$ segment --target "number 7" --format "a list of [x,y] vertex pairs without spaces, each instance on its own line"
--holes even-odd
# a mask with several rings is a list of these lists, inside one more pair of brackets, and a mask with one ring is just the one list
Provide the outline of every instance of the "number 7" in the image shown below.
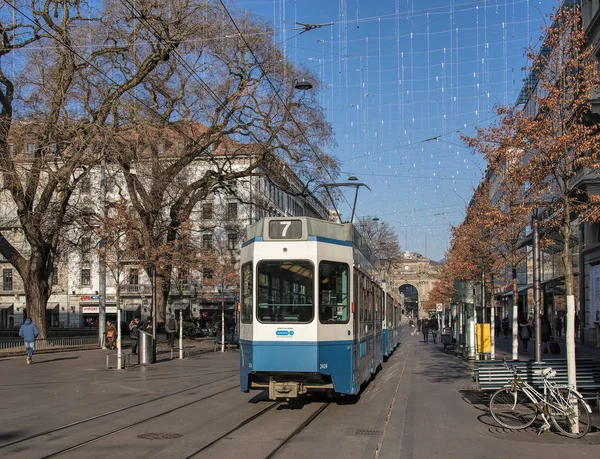
[[282,237],[286,237],[286,235],[287,231],[291,224],[291,222],[289,221],[281,221],[280,224],[284,226],[284,228],[282,232]]

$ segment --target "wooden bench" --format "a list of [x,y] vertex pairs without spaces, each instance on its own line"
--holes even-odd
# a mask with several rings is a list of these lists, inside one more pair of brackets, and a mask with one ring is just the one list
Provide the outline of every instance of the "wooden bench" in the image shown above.
[[[536,370],[551,367],[558,373],[552,380],[556,384],[568,384],[567,365],[566,359],[548,359],[542,362],[537,363],[533,361],[507,361],[508,366],[516,366],[520,377],[537,389],[543,389],[543,376],[536,374]],[[494,391],[508,384],[512,376],[512,372],[505,367],[502,360],[484,360],[475,362],[475,378],[477,389],[483,391]],[[595,400],[600,409],[600,362],[589,359],[576,359],[576,372],[577,388],[587,400]]]
[[[229,345],[233,345],[239,348],[239,336],[238,334],[230,333],[226,333],[224,336],[224,341],[225,347],[226,349]],[[214,351],[216,351],[217,347],[221,345],[222,341],[221,336],[220,334],[214,337]]]

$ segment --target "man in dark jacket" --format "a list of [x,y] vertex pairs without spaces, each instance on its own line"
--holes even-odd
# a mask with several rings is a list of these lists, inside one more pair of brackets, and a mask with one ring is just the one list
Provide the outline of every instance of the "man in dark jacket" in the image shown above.
[[139,336],[140,321],[138,317],[136,317],[130,322],[129,326],[130,336],[132,343],[132,353],[135,354],[137,353],[138,338]]
[[24,324],[22,324],[19,330],[19,336],[23,337],[26,350],[27,354],[26,361],[27,364],[33,364],[32,358],[35,348],[35,340],[39,334],[39,331],[37,327],[30,318],[27,318]]
[[547,316],[543,316],[541,324],[541,335],[543,346],[543,352],[546,353],[548,352],[548,342],[550,342],[552,334],[551,329],[551,325],[549,320]]

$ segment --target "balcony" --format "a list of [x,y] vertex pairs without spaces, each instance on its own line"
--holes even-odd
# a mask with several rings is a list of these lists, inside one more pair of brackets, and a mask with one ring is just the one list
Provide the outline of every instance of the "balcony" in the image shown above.
[[147,295],[151,294],[152,290],[151,288],[151,284],[122,284],[121,287],[121,295]]
[[571,180],[569,185],[573,188],[578,188],[584,191],[590,195],[600,195],[600,175],[597,170],[589,168],[581,168]]

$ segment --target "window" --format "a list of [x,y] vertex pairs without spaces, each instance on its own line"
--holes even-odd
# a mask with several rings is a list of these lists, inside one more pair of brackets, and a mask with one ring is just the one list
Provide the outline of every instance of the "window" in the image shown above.
[[238,214],[237,202],[232,202],[227,204],[227,218],[229,219],[233,219],[237,218]]
[[138,285],[139,281],[139,272],[138,268],[131,268],[129,269],[128,278],[128,283],[131,285]]
[[213,204],[211,203],[206,203],[202,204],[202,219],[205,220],[211,220],[213,217]]
[[85,194],[86,194],[90,193],[91,189],[91,178],[87,175],[81,178],[81,192]]
[[231,250],[237,250],[239,246],[238,243],[238,233],[236,232],[229,232],[228,235],[228,249]]
[[323,323],[346,323],[349,319],[349,268],[347,264],[343,263],[328,261],[322,261],[319,266],[319,320]]
[[89,237],[82,237],[80,245],[82,255],[83,254],[89,254],[91,251],[91,238]]
[[35,156],[36,148],[36,144],[34,143],[28,143],[26,147],[26,155],[31,157]]
[[212,249],[212,243],[213,239],[212,234],[203,234],[202,237],[202,247],[205,249]]
[[13,289],[13,280],[12,269],[10,268],[8,269],[3,269],[3,290],[8,291],[14,290]]
[[287,323],[307,323],[312,321],[314,316],[313,284],[314,280],[314,266],[309,260],[276,260],[274,261],[261,261],[257,267],[257,319],[262,322]]
[[164,155],[165,151],[165,147],[164,143],[158,143],[157,146],[157,151],[158,155]]
[[80,282],[81,286],[90,286],[91,284],[91,272],[90,268],[83,268],[81,269],[81,273]]
[[9,156],[14,158],[15,152],[14,144],[10,143],[9,145],[8,143],[8,148]]
[[211,268],[205,267],[204,267],[202,271],[203,279],[212,279],[213,275],[213,272]]
[[253,303],[252,299],[253,285],[253,274],[252,263],[248,262],[242,266],[241,281],[241,319],[242,323],[251,323],[253,315]]
[[56,264],[53,268],[52,277],[52,285],[57,285],[59,281],[58,265],[57,267]]

